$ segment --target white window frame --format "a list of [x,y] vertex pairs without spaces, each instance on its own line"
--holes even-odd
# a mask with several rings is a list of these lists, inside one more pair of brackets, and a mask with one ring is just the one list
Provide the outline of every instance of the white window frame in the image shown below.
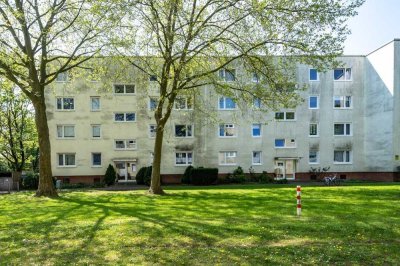
[[[192,124],[175,124],[173,129],[175,139],[176,138],[193,138],[194,136],[194,125]],[[176,133],[176,126],[184,126],[185,128],[185,136],[177,136]],[[187,136],[189,135],[187,133],[189,132],[188,127],[191,127],[190,133],[191,131],[191,136]]]
[[[56,111],[61,111],[68,112],[75,111],[75,97],[69,96],[57,96],[56,99]],[[64,104],[64,99],[72,99],[73,101],[73,109],[65,109]],[[58,108],[58,99],[61,99],[61,109]]]
[[[333,71],[333,80],[336,82],[343,82],[352,81],[353,76],[353,72],[351,67],[343,67],[339,68],[335,68]],[[344,79],[342,80],[336,80],[335,77],[335,73],[334,75],[335,70],[338,70],[341,69],[344,71]],[[350,77],[351,75],[350,79],[347,79],[346,74],[346,73],[349,68],[350,70],[350,74],[351,72]]]
[[[337,95],[333,96],[333,108],[336,109],[352,109],[353,103],[353,97],[351,95],[347,95],[343,96],[342,96]],[[338,99],[342,105],[343,102],[343,106],[337,107],[335,105],[335,101]],[[348,107],[346,107],[347,97],[350,97],[350,106]]]
[[[252,165],[260,165],[264,164],[261,162],[263,161],[262,158],[262,151],[252,151]],[[260,158],[260,162],[258,163],[254,162],[254,157],[255,159],[254,155],[255,153],[259,153]]]
[[[318,150],[309,150],[309,156],[308,163],[312,165],[319,164],[319,156],[320,154]],[[311,152],[316,152],[316,162],[311,162],[310,160],[310,156]]]
[[[91,138],[94,139],[101,139],[102,137],[102,135],[101,124],[92,124],[91,127]],[[95,137],[93,133],[94,126],[95,127],[99,127],[99,131],[100,135],[99,137]]]
[[[353,159],[353,155],[352,150],[346,150],[338,149],[336,150],[335,148],[334,152],[333,161],[334,164],[352,164]],[[342,162],[335,161],[335,152],[342,152],[344,153],[343,157],[345,160],[346,161]],[[348,159],[349,161],[346,160]]]
[[[262,136],[262,124],[260,123],[253,123],[251,127],[251,134],[253,138],[261,138]],[[255,126],[257,125],[259,126],[260,134],[261,135],[254,135],[254,131],[253,131]]]
[[[237,108],[237,104],[234,100],[233,98],[224,96],[220,96],[218,99],[218,110],[236,110]],[[227,108],[226,105],[226,99],[230,99],[234,102],[235,106],[234,108]],[[223,106],[221,109],[220,102],[222,98],[223,100]]]
[[[319,101],[319,96],[317,95],[311,95],[309,96],[308,107],[309,109],[314,110],[319,109],[320,106]],[[315,107],[311,107],[311,99],[312,97],[316,97],[317,101],[317,106]]]
[[[76,137],[75,125],[73,124],[60,124],[56,125],[56,133],[57,139],[75,139]],[[73,127],[74,135],[73,137],[65,137],[65,127]],[[59,136],[58,131],[59,127],[63,128],[62,129],[62,136]]]
[[[309,123],[309,137],[319,137],[319,123]],[[311,125],[316,125],[317,129],[317,134],[315,135],[311,135]]]
[[[76,163],[76,153],[57,153],[57,167],[64,168],[72,168],[77,166]],[[65,161],[66,155],[73,155],[74,157],[74,165],[65,165],[66,159]],[[63,157],[63,163],[64,164],[60,165],[60,162],[59,158],[61,157],[58,156],[62,155]]]
[[[116,95],[135,95],[136,93],[136,85],[132,83],[126,83],[122,84],[118,83],[114,83],[116,84],[113,84],[113,94]],[[116,90],[116,86],[124,86],[124,92],[122,93],[117,93]],[[129,92],[128,94],[126,91],[126,86],[134,86],[134,92],[132,93]]]
[[[280,121],[289,122],[296,121],[297,117],[296,112],[294,111],[284,111],[280,112],[275,112],[275,117],[274,115],[275,121]],[[284,113],[284,119],[277,119],[276,116],[277,113]],[[287,119],[287,113],[293,113],[294,115],[294,119]]]
[[[148,128],[148,132],[149,138],[155,138],[156,136],[156,131],[157,125],[155,124],[149,124]],[[152,131],[152,127],[154,127],[154,129],[153,129],[154,131]]]
[[[148,110],[152,111],[156,111],[155,110],[157,107],[158,102],[158,98],[156,97],[149,97],[149,99]],[[156,107],[152,108],[152,101],[156,102],[155,103],[155,106]]]
[[[237,80],[236,73],[236,69],[234,68],[223,68],[218,71],[218,74],[219,78],[225,82],[235,82]],[[226,80],[227,77],[226,72],[228,72],[233,75],[233,80]]]
[[[100,96],[91,96],[90,99],[90,111],[92,112],[96,112],[101,111],[101,103]],[[97,109],[93,109],[93,99],[98,99],[99,103],[99,108]]]
[[[176,151],[175,154],[175,166],[184,166],[193,165],[194,159],[193,155],[193,151]],[[186,154],[185,160],[185,164],[178,164],[177,161],[177,154]],[[191,163],[189,163],[188,154],[191,154]]]
[[258,110],[262,108],[262,102],[260,98],[256,97],[254,97],[253,100],[253,105],[252,103],[253,108]]
[[[353,130],[352,123],[348,122],[335,122],[334,125],[334,132],[333,132],[335,137],[348,137],[353,135]],[[344,127],[344,132],[343,136],[342,134],[336,134],[335,131],[335,125],[343,125]],[[350,132],[347,132],[347,125],[349,125],[349,128]]]
[[[235,126],[235,124],[231,123],[221,123],[220,125],[219,123],[218,130],[218,134],[219,138],[233,138],[237,137],[237,130]],[[230,136],[226,136],[227,128],[233,129],[234,135]],[[220,135],[221,131],[219,130],[221,130],[221,126],[223,126],[224,131],[224,135],[222,136]]]
[[[114,122],[119,123],[133,123],[137,121],[137,119],[136,112],[114,112]],[[132,121],[128,121],[126,120],[127,118],[127,114],[134,114],[135,118],[136,119]],[[117,120],[116,119],[116,114],[124,114],[124,119],[123,121]]]
[[[103,162],[102,153],[100,152],[92,152],[91,155],[91,167],[96,168],[98,168],[102,167],[102,160]],[[100,164],[98,164],[100,165],[94,164],[94,155],[96,154],[100,154]]]
[[[135,139],[114,139],[114,150],[137,150],[137,140]],[[118,148],[116,142],[118,141],[122,141],[124,145],[124,147],[122,148]],[[129,144],[129,142],[134,142],[134,147],[132,148],[128,148]]]
[[[232,165],[237,165],[237,160],[238,156],[237,155],[237,151],[220,151],[218,154],[218,161],[219,165],[227,166]],[[227,162],[226,158],[228,158],[226,157],[235,158],[235,163],[225,163]],[[220,154],[223,153],[224,155],[224,161],[222,164],[219,159],[220,159],[219,154]],[[231,155],[233,154],[236,156],[230,156]],[[229,156],[227,156],[228,154]]]
[[[174,110],[193,110],[193,99],[190,97],[178,97],[175,99],[174,106]],[[180,108],[180,107],[176,105],[178,105],[178,101],[179,101],[183,100],[184,102],[185,107],[184,108]]]
[[[309,68],[308,75],[309,82],[315,82],[319,81],[319,75],[320,77],[318,70],[314,68]],[[316,80],[312,80],[311,77],[311,70],[315,70],[317,73],[317,78]]]
[[[276,149],[293,149],[297,148],[297,143],[296,139],[290,138],[275,138],[274,141],[274,147]],[[283,139],[284,141],[284,146],[276,146],[276,142],[275,141],[277,140],[281,140]],[[288,146],[288,140],[290,143],[294,143],[294,145],[292,146]]]
[[257,72],[253,72],[252,75],[251,81],[254,83],[260,83],[261,78],[259,74]]

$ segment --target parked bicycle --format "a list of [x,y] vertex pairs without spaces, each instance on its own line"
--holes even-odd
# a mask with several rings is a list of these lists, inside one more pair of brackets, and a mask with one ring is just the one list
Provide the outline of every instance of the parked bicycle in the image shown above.
[[327,186],[334,185],[341,185],[342,181],[341,179],[337,177],[337,173],[333,174],[335,175],[329,176],[324,177],[324,181],[325,185],[329,185]]

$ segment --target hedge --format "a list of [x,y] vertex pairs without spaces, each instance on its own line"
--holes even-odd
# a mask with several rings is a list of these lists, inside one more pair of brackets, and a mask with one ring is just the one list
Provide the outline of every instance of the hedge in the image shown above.
[[218,178],[218,168],[194,168],[190,170],[191,174],[191,179],[190,177],[191,184],[196,185],[210,185],[215,184]]

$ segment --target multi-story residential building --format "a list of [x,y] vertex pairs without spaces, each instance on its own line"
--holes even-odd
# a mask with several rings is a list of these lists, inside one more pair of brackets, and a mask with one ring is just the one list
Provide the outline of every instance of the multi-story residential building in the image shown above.
[[[330,167],[330,172],[337,172],[341,178],[390,181],[396,178],[400,159],[400,41],[396,39],[365,56],[341,56],[342,67],[321,74],[311,66],[297,65],[297,81],[301,84],[308,84],[308,89],[299,92],[304,99],[304,103],[293,109],[256,115],[259,102],[255,101],[255,108],[244,115],[238,111],[237,105],[231,98],[216,94],[211,87],[205,87],[201,96],[210,102],[218,120],[208,118],[197,111],[192,98],[180,98],[176,101],[173,113],[167,125],[162,158],[162,179],[167,182],[179,182],[180,176],[188,165],[211,167],[218,167],[221,174],[231,172],[240,165],[245,170],[251,167],[257,172],[274,173],[277,177],[298,180],[311,180],[310,167]],[[116,82],[107,89],[97,82],[81,87],[79,83],[69,84],[66,75],[61,75],[53,86],[48,88],[47,105],[52,152],[53,174],[67,182],[84,182],[88,183],[100,181],[110,163],[116,168],[120,182],[133,181],[139,168],[152,164],[155,124],[153,116],[153,110],[157,100],[157,90],[152,76],[147,82],[137,82],[134,77],[142,75],[132,70],[130,82]],[[230,82],[234,82],[234,72],[238,73],[241,68],[222,76]]]

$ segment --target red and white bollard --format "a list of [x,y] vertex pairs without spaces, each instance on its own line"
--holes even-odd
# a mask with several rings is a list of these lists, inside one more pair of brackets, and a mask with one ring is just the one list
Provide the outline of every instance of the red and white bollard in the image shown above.
[[301,216],[301,186],[297,186],[297,216]]

